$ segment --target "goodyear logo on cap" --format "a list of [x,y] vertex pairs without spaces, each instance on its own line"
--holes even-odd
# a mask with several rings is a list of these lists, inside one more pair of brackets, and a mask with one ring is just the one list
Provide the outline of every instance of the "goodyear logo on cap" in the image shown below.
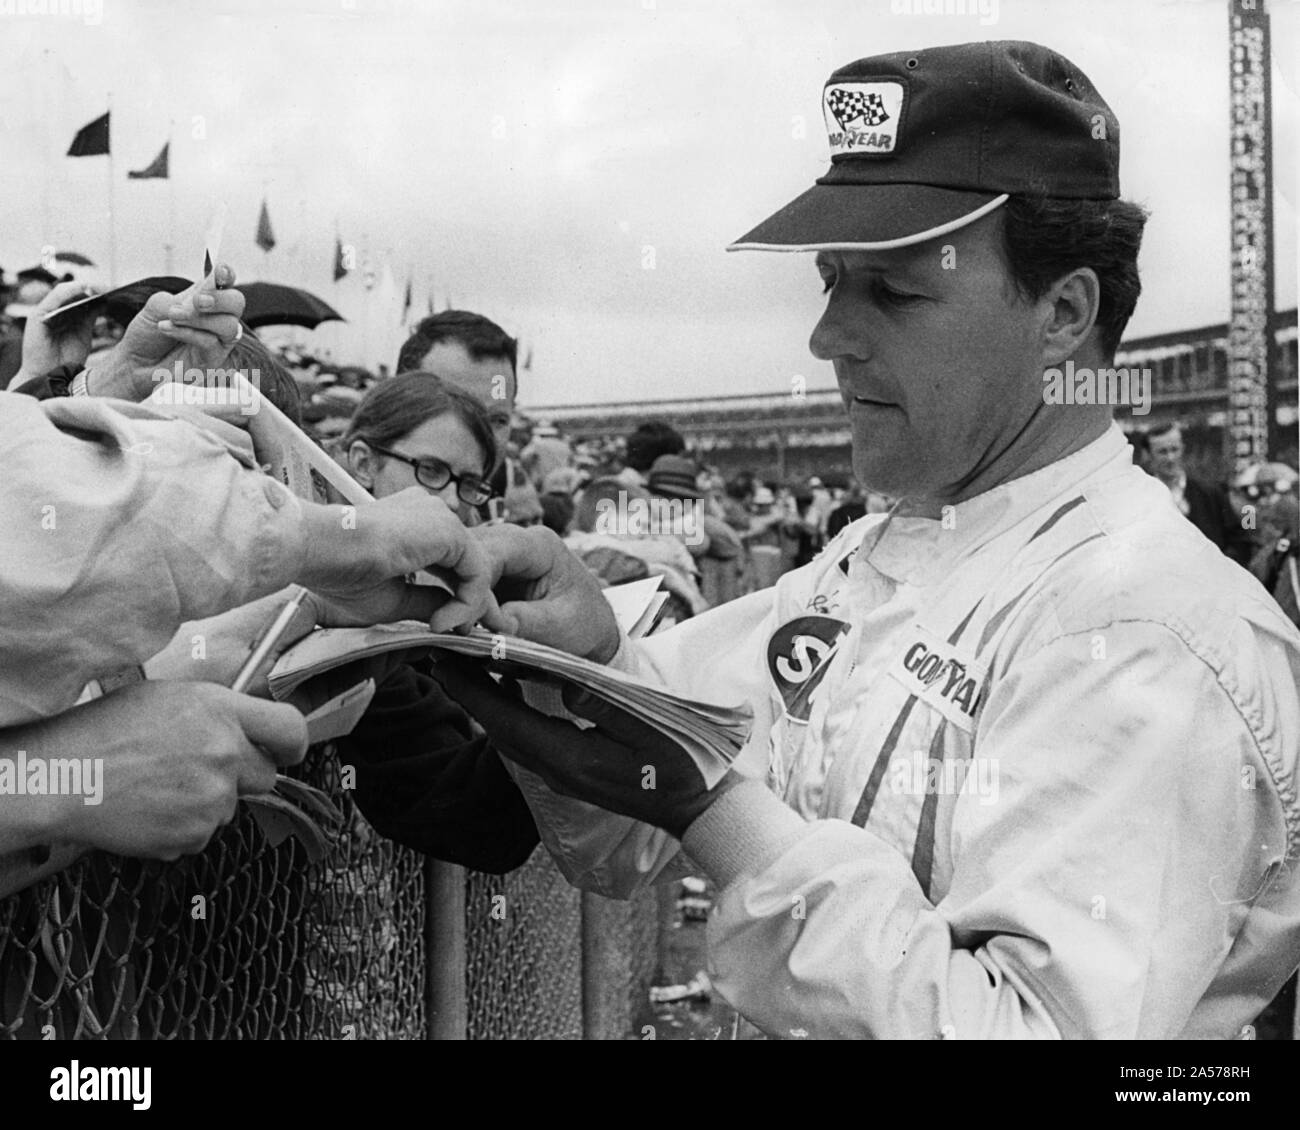
[[892,152],[895,148],[904,95],[903,83],[895,81],[835,83],[828,85],[824,92],[824,111],[831,154],[876,154]]

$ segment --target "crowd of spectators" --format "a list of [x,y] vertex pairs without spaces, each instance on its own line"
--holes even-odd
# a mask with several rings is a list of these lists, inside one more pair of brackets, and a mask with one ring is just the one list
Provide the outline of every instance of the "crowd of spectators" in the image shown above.
[[[833,472],[787,482],[749,469],[725,477],[717,466],[688,452],[685,439],[668,421],[646,421],[629,433],[570,440],[545,418],[533,419],[517,409],[512,413],[504,458],[511,477],[499,516],[522,525],[543,524],[590,554],[601,536],[626,540],[625,553],[647,557],[651,571],[660,571],[683,605],[708,606],[693,590],[707,588],[711,597],[739,595],[772,584],[781,574],[805,564],[852,520],[888,510],[893,501]],[[1258,463],[1228,483],[1189,473],[1185,465],[1184,427],[1175,421],[1129,432],[1136,464],[1169,487],[1174,505],[1229,557],[1251,571],[1300,623],[1300,586],[1296,566],[1300,535],[1300,473],[1283,463]],[[658,534],[594,533],[595,505],[602,498],[616,503],[621,489],[628,500],[649,497],[677,498],[699,504],[707,531],[688,547],[694,570],[653,547]],[[365,390],[389,374],[384,366],[377,375],[355,367],[338,370],[303,354],[291,353],[282,359],[292,367],[302,393],[304,427],[327,448],[343,433]],[[608,552],[595,555],[599,572],[616,580],[628,580],[639,571],[610,565]],[[701,584],[701,568],[726,561],[725,584]]]
[[[524,525],[542,524],[593,554],[602,575],[625,580],[641,572],[627,563],[612,564],[610,538],[624,541],[623,555],[644,558],[647,568],[664,576],[679,613],[774,583],[776,577],[811,560],[823,545],[855,518],[887,510],[892,501],[831,473],[788,482],[749,469],[725,477],[717,466],[688,452],[684,437],[666,421],[646,421],[629,433],[569,439],[544,416],[535,419],[515,407],[512,386],[508,414],[493,422],[502,456],[495,484],[499,497],[483,516]],[[1300,618],[1300,584],[1296,584],[1296,551],[1300,541],[1300,474],[1282,462],[1257,464],[1231,482],[1216,482],[1186,470],[1184,427],[1168,422],[1129,433],[1136,463],[1169,487],[1174,504],[1223,552],[1256,575],[1294,618]],[[269,352],[251,332],[232,354],[231,364],[259,369],[264,392],[345,466],[341,444],[367,391],[395,372],[383,363],[374,372],[359,365],[338,365],[297,345]],[[676,499],[698,507],[704,536],[690,538],[685,558],[662,548],[663,531],[593,530],[595,503],[603,498],[616,505],[621,491],[626,502],[656,497]],[[397,372],[456,348],[494,350],[514,368],[513,339],[487,318],[466,311],[448,311],[426,318],[404,348]],[[0,385],[7,385],[18,372],[25,319],[56,285],[74,280],[73,272],[57,275],[39,264],[0,284]],[[103,317],[97,323],[88,363],[108,354],[121,338],[123,327]]]
[[1230,482],[1220,482],[1191,473],[1185,465],[1186,449],[1183,426],[1173,421],[1129,433],[1135,463],[1169,488],[1172,501],[1191,522],[1228,557],[1251,571],[1295,622],[1300,624],[1300,583],[1296,563],[1300,539],[1300,477],[1295,468],[1279,462],[1255,462]]

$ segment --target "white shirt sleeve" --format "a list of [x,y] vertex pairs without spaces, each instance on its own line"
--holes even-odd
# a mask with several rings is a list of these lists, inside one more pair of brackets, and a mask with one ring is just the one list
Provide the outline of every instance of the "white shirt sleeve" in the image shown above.
[[221,441],[218,427],[200,429],[145,406],[100,398],[67,398],[38,402],[22,394],[1,393],[0,463],[6,484],[0,495],[0,572],[7,597],[0,612],[0,653],[6,658],[0,685],[0,726],[55,714],[73,705],[87,681],[142,662],[167,644],[181,622],[210,616],[284,587],[300,569],[306,541],[302,506],[279,483],[251,468],[251,451]]
[[[1125,621],[1106,628],[1104,658],[1097,658],[1094,632],[1064,636],[1017,661],[994,684],[981,721],[978,756],[993,759],[999,793],[991,805],[972,795],[958,798],[951,834],[954,871],[947,895],[936,906],[927,901],[903,855],[868,831],[834,819],[793,826],[775,797],[740,788],[729,793],[688,831],[687,848],[725,887],[707,931],[715,987],[747,1017],[773,1034],[873,1038],[1173,1038],[1185,1030],[1194,1009],[1234,954],[1260,947],[1242,928],[1252,907],[1264,903],[1273,952],[1287,953],[1275,935],[1300,941],[1300,890],[1278,788],[1294,790],[1297,708],[1293,674],[1243,622],[1228,645],[1246,650],[1217,673],[1165,626]],[[1292,970],[1281,960],[1260,980],[1256,966],[1246,991],[1266,1002]],[[769,845],[748,843],[749,863],[736,866],[736,844],[766,826]]]

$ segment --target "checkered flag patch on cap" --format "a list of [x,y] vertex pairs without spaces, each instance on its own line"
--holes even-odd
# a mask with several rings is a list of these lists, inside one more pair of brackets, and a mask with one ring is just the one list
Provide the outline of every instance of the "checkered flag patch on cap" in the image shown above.
[[868,126],[876,126],[888,120],[890,116],[886,110],[882,98],[878,93],[847,90],[836,87],[828,93],[827,102],[830,110],[842,128],[847,128],[850,123],[863,118]]

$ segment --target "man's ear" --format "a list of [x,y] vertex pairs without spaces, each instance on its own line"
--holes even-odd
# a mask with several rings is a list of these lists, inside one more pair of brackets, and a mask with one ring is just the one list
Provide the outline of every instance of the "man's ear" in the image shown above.
[[354,479],[368,490],[372,489],[378,468],[378,457],[363,440],[353,440],[346,454],[349,471]]
[[1100,298],[1100,285],[1096,273],[1090,268],[1080,267],[1059,279],[1039,301],[1046,311],[1042,340],[1042,368],[1059,366],[1078,351],[1093,330],[1099,310]]

